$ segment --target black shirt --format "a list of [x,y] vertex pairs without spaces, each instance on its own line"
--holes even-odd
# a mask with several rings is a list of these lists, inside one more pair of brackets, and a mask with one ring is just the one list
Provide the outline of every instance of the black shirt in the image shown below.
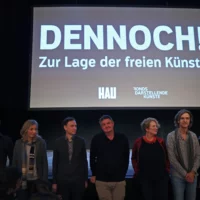
[[123,134],[117,133],[114,134],[114,138],[113,140],[109,140],[104,133],[100,133],[93,137],[91,144],[90,153],[90,164],[93,177],[94,176],[96,176],[96,180],[108,182],[114,182],[123,181],[125,178],[128,167],[129,161],[129,145],[127,137]]
[[57,184],[57,182],[69,180],[72,181],[79,181],[84,183],[88,178],[88,166],[86,154],[86,150],[85,143],[84,139],[78,136],[74,136],[73,139],[73,152],[71,160],[69,160],[68,141],[64,135],[56,140],[53,155],[53,183]]
[[166,174],[165,165],[165,155],[162,147],[157,140],[156,142],[151,144],[146,142],[142,139],[142,143],[139,152],[139,176],[143,179],[149,179],[153,180],[156,179],[156,180],[161,178],[162,177]]

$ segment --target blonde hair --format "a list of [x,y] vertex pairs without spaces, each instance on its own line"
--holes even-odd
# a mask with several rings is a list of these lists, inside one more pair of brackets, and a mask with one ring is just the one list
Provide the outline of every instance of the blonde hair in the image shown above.
[[38,122],[36,120],[30,119],[26,121],[25,121],[20,131],[20,135],[22,136],[22,140],[25,141],[29,140],[28,139],[27,133],[29,128],[33,125],[36,125],[38,129]]

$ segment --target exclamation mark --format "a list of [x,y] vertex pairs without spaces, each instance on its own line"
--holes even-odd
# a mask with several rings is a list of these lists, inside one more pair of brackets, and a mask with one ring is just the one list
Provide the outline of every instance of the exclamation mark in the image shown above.
[[200,27],[198,27],[197,30],[198,34],[197,32],[198,35],[199,45],[199,51],[200,49]]

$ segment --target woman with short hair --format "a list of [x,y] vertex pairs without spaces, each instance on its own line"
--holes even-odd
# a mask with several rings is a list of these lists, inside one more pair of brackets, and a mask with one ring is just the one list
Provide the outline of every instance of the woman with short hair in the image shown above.
[[145,200],[168,200],[168,183],[169,163],[165,144],[163,139],[157,136],[158,130],[160,126],[158,122],[155,118],[147,118],[142,121],[141,127],[145,135],[137,139],[134,143],[132,151],[132,163],[134,170],[135,174],[134,175],[134,179],[136,176],[139,183]]

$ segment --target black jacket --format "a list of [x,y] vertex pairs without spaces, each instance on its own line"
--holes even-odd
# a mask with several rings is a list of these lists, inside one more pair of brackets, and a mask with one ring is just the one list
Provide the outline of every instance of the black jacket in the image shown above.
[[73,141],[73,153],[71,161],[69,161],[68,146],[68,142],[65,136],[58,138],[55,143],[55,146],[53,154],[53,183],[55,184],[60,181],[71,180],[76,181],[86,181],[88,178],[88,165],[87,160],[85,143],[84,139],[78,136],[74,136]]
[[0,132],[0,168],[4,167],[3,168],[6,166],[7,156],[9,159],[9,163],[11,166],[13,154],[13,143],[11,139],[7,136],[3,135]]
[[[36,160],[36,164],[37,172],[39,177],[38,178],[42,180],[47,181],[48,179],[48,166],[47,157],[46,146],[46,142],[40,137],[38,137],[36,141],[36,156],[35,154]],[[23,143],[22,139],[18,139],[15,144],[13,156],[13,160],[12,165],[15,167],[19,168],[20,171],[22,168],[22,159]]]

